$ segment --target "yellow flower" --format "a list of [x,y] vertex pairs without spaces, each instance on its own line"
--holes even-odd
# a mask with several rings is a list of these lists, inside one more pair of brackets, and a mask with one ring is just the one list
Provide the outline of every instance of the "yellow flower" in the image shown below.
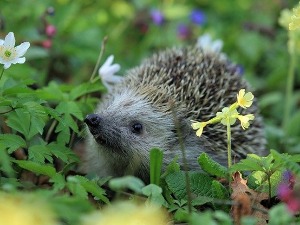
[[254,119],[254,115],[253,114],[249,114],[244,116],[243,115],[239,115],[238,118],[240,120],[242,128],[245,129],[247,129],[248,128],[250,124],[249,121]]
[[300,28],[300,5],[299,5],[293,9],[293,15],[291,17],[291,23],[289,23],[289,30],[295,30]]
[[5,193],[0,191],[0,224],[11,225],[56,225],[58,224],[55,219],[54,214],[50,211],[45,202],[41,200],[36,196],[31,195],[24,193],[22,195]]
[[121,202],[110,205],[100,211],[95,212],[90,215],[84,216],[82,225],[120,225],[118,224],[127,225],[167,225],[169,221],[169,218],[166,212],[160,208],[153,205],[138,204],[133,202],[128,201],[126,202]]
[[251,106],[253,102],[254,97],[252,93],[251,92],[247,92],[245,95],[245,89],[241,89],[237,95],[237,102],[239,106],[243,108],[247,108]]
[[238,115],[238,113],[236,109],[231,109],[228,107],[224,107],[222,110],[222,112],[217,112],[216,116],[221,119],[221,123],[224,125],[227,125],[229,121],[230,126],[231,125],[233,125],[236,121],[236,119]]
[[284,9],[280,12],[280,16],[278,21],[281,26],[288,30],[289,28],[289,24],[290,24],[292,20],[291,21],[292,14],[291,10],[287,9]]
[[196,136],[200,137],[202,135],[204,127],[209,123],[206,122],[193,122],[191,125],[194,130],[197,130],[196,135]]

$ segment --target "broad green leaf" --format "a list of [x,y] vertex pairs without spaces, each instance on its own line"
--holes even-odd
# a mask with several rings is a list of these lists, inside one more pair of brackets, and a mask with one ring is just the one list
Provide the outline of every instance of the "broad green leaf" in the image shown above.
[[[212,183],[213,179],[209,176],[208,175],[203,173],[189,172],[189,176],[191,191],[194,195],[199,196],[204,196],[211,197],[213,196],[211,188]],[[186,186],[186,175],[184,171],[179,171],[181,172],[176,172],[168,175],[166,178],[166,182],[169,188],[176,197],[178,199],[182,199],[187,197]]]
[[205,153],[201,153],[201,154],[198,158],[198,162],[201,167],[203,170],[211,175],[218,176],[216,177],[228,178],[228,172],[227,168],[221,165],[217,162],[215,161]]
[[24,160],[13,160],[14,164],[15,163],[22,168],[33,172],[37,174],[40,174],[45,175],[51,178],[52,177],[56,175],[56,171],[54,167],[51,165],[41,164],[36,162]]
[[129,189],[133,191],[138,194],[142,193],[142,189],[145,185],[141,179],[131,176],[123,176],[125,177],[115,178],[111,179],[109,182],[109,187],[112,189],[116,191],[120,191],[124,190]]
[[192,200],[192,205],[195,206],[200,206],[213,201],[213,198],[212,197],[202,196],[198,196]]
[[24,139],[17,135],[13,134],[0,134],[0,150],[4,150],[7,149],[7,152],[10,154],[16,150],[20,148],[24,148],[26,147],[26,143]]
[[244,159],[237,163],[231,166],[230,170],[231,172],[240,171],[264,171],[264,169],[262,163],[262,157],[260,157],[254,154],[248,154],[246,159]]
[[98,199],[99,199],[105,203],[107,203],[108,205],[109,201],[108,198],[104,195],[106,195],[105,191],[95,182],[96,181],[90,180],[82,176],[76,175],[77,176],[72,176],[72,178],[68,177],[68,182],[71,178],[72,182],[76,182],[80,184],[86,191],[90,193]]
[[215,180],[213,180],[212,183],[212,193],[214,198],[219,199],[224,199],[228,198],[229,193],[228,192],[226,188],[219,182]]
[[163,152],[160,149],[156,148],[152,148],[150,152],[150,183],[153,184],[159,185],[160,181],[161,172],[163,156]]

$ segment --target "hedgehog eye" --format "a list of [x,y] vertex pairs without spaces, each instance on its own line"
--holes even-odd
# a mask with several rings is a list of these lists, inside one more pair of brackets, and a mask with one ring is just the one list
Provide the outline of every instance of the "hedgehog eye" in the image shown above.
[[138,123],[134,123],[131,128],[132,128],[131,131],[136,134],[140,134],[142,132],[143,128],[142,124],[137,122]]

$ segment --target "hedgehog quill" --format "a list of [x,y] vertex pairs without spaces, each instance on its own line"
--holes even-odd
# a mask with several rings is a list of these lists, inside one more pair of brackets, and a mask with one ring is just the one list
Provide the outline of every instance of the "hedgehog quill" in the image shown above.
[[[197,162],[197,158],[202,152],[206,152],[215,160],[226,166],[227,152],[226,132],[221,124],[213,124],[205,129],[200,138],[196,136],[191,126],[191,120],[206,121],[213,117],[218,111],[236,100],[236,94],[241,89],[249,89],[249,85],[234,69],[222,53],[206,51],[199,47],[172,48],[160,52],[145,60],[141,65],[129,70],[126,75],[124,80],[117,85],[108,93],[104,97],[93,114],[87,115],[85,121],[89,129],[87,140],[87,152],[82,166],[86,173],[93,173],[99,176],[112,176],[116,177],[131,174],[139,177],[147,182],[149,177],[149,152],[154,147],[160,148],[164,154],[164,166],[168,165],[175,156],[179,156],[179,164],[182,160],[179,140],[175,123],[175,119],[179,122],[189,170],[201,170]],[[255,119],[248,130],[244,130],[238,125],[232,125],[232,154],[235,161],[244,158],[249,152],[264,156],[265,150],[265,140],[262,120],[255,102],[246,112],[255,115]],[[239,113],[243,113],[245,109],[239,109]]]

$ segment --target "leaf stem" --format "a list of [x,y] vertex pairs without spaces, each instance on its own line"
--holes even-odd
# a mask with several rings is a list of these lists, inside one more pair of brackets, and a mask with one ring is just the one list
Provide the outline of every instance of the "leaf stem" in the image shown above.
[[92,74],[90,78],[90,82],[93,83],[94,79],[95,76],[99,67],[101,59],[105,49],[105,45],[107,41],[108,37],[107,39],[107,36],[105,36],[102,41],[101,46],[101,48],[97,61]]
[[0,76],[0,81],[4,72],[4,66],[3,66]]
[[[287,127],[288,121],[290,117],[292,106],[292,101],[294,82],[294,73],[296,65],[296,56],[295,51],[296,50],[292,49],[294,45],[292,43],[291,46],[289,50],[290,58],[290,62],[287,79],[286,90],[286,97],[284,113],[283,125],[283,129],[286,129]],[[293,42],[293,38],[290,34],[290,39],[289,41]]]
[[228,117],[227,122],[227,149],[228,165],[228,169],[230,168],[232,164],[231,155],[231,127],[230,122]]

